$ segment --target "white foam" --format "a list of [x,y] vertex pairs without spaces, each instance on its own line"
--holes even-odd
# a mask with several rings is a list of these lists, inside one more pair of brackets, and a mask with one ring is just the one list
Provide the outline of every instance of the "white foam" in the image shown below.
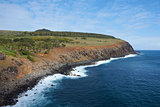
[[55,75],[45,77],[45,78],[39,81],[37,85],[33,88],[31,89],[33,90],[28,90],[28,91],[20,95],[19,96],[18,101],[15,106],[14,104],[13,107],[31,107],[35,105],[35,106],[40,103],[42,103],[41,105],[43,104],[42,100],[43,101],[47,102],[45,96],[44,97],[43,92],[47,92],[47,88],[48,89],[52,87],[56,88],[58,85],[59,81],[63,79],[65,76],[66,75],[58,74],[53,74]]
[[128,54],[130,55],[126,55],[124,58],[134,57],[138,55],[136,54]]
[[[54,88],[56,88],[59,84],[60,86],[60,84],[59,80],[60,81],[64,78],[68,78],[75,79],[85,77],[87,76],[87,70],[84,68],[89,67],[91,67],[98,66],[102,64],[109,63],[114,60],[116,60],[124,58],[134,57],[137,55],[133,54],[129,54],[131,55],[126,55],[125,57],[113,58],[108,59],[110,60],[105,60],[99,61],[92,65],[79,66],[72,69],[74,70],[70,72],[70,75],[68,75],[56,74],[49,76],[46,77],[38,82],[38,84],[33,88],[31,89],[33,90],[28,90],[28,91],[20,95],[19,96],[18,101],[15,106],[14,104],[13,107],[30,107],[34,106],[39,105],[43,106],[44,103],[42,102],[45,102],[45,104],[51,102],[49,101],[48,101],[44,95],[44,92],[50,91],[48,90],[53,87]],[[6,106],[9,107],[11,106]],[[29,96],[26,96],[27,95]]]

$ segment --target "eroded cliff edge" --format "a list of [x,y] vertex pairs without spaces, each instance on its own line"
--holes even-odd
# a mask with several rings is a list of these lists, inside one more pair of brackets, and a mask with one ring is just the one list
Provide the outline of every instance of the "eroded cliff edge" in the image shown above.
[[[69,71],[74,67],[79,65],[83,65],[92,63],[96,61],[112,58],[110,57],[119,57],[124,56],[128,54],[135,53],[132,47],[128,42],[123,41],[112,45],[102,46],[93,46],[73,47],[69,47],[59,48],[51,50],[49,54],[37,54],[38,58],[37,56],[36,62],[30,62],[30,61],[23,58],[19,59],[11,57],[7,57],[7,66],[1,67],[0,70],[0,106],[5,105],[11,104],[15,104],[17,100],[16,99],[17,95],[22,92],[27,90],[33,87],[39,80],[45,76],[54,74],[56,73],[69,74]],[[6,62],[4,61],[0,63],[1,65]]]

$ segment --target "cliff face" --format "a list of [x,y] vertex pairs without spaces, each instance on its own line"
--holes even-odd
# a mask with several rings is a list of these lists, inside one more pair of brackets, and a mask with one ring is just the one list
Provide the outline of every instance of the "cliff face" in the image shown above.
[[123,42],[118,43],[113,45],[105,46],[96,46],[76,47],[72,47],[58,48],[53,50],[48,54],[37,54],[37,57],[36,62],[31,62],[23,58],[20,59],[12,58],[5,59],[10,61],[10,65],[9,63],[8,66],[2,67],[0,69],[0,106],[2,105],[15,104],[16,100],[12,98],[16,98],[18,94],[34,86],[38,81],[40,79],[45,76],[50,75],[56,73],[68,74],[72,67],[74,67],[80,65],[89,64],[93,62],[105,59],[108,59],[112,57],[119,57],[124,56],[128,54],[135,53],[133,49],[129,43],[123,41]]

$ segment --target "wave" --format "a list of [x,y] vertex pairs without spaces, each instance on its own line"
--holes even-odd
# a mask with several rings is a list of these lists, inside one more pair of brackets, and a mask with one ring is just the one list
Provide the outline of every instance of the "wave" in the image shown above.
[[67,77],[71,77],[76,78],[74,77],[78,78],[85,77],[87,76],[86,72],[88,71],[84,69],[88,67],[91,67],[98,66],[102,64],[110,63],[111,61],[125,58],[135,57],[137,55],[135,54],[131,54],[127,55],[123,57],[113,58],[109,58],[111,59],[99,61],[92,65],[79,66],[75,68],[73,68],[73,71],[71,71],[69,76]]
[[102,64],[110,63],[111,61],[120,59],[125,58],[135,57],[137,55],[135,54],[131,54],[129,55],[124,56],[126,57],[112,58],[108,59],[110,60],[105,60],[99,61],[92,65],[76,66],[78,67],[73,68],[73,69],[70,73],[70,75],[55,74],[50,76],[45,77],[44,79],[40,80],[36,86],[30,90],[27,91],[23,93],[18,96],[18,101],[15,105],[11,106],[6,106],[9,107],[31,107],[39,105],[44,106],[45,106],[43,102],[45,102],[45,104],[48,104],[52,101],[47,100],[47,96],[45,96],[46,94],[50,92],[51,88],[54,92],[54,88],[55,89],[60,85],[60,81],[61,81],[66,78],[75,79],[82,78],[88,76],[87,74],[87,70],[85,68],[89,67],[93,67],[98,66]]

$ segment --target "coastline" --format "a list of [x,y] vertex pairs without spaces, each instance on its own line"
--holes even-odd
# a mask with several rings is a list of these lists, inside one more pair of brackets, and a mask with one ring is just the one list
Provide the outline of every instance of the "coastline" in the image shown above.
[[[14,86],[13,82],[9,83],[8,84],[9,88],[11,88],[10,90],[6,89],[5,88],[4,92],[0,93],[0,95],[2,95],[0,103],[0,106],[13,105],[17,103],[18,102],[18,98],[17,100],[19,94],[27,91],[28,90],[32,89],[41,79],[50,75],[56,74],[58,73],[62,74],[67,75],[73,70],[71,69],[77,67],[75,66],[85,65],[89,65],[94,63],[98,61],[106,60],[107,59],[119,57],[123,57],[126,55],[130,54],[135,53],[133,49],[129,43],[125,42],[124,43],[116,44],[112,46],[95,47],[85,48],[86,47],[67,48],[65,51],[64,48],[63,48],[52,52],[56,54],[57,51],[62,50],[65,52],[63,53],[62,53],[58,56],[57,57],[61,59],[62,62],[56,64],[58,64],[59,65],[55,65],[54,60],[51,62],[50,62],[47,60],[42,59],[44,63],[48,65],[46,66],[43,64],[39,65],[43,68],[37,68],[38,72],[35,72],[25,76],[24,77],[17,80],[15,86]],[[38,67],[39,62],[31,66],[35,67]],[[77,61],[73,61],[71,60],[79,60]],[[83,58],[80,60],[78,59]],[[60,56],[64,55],[63,56],[63,57]],[[35,70],[34,67],[33,70]],[[67,57],[66,55],[67,52]],[[45,66],[45,70],[44,68]]]
[[[117,60],[125,58],[135,57],[138,54],[130,54],[123,57],[111,58],[110,59],[97,61],[93,63],[84,65],[77,66],[73,68],[71,69],[73,70],[71,70],[69,75],[57,74],[50,75],[43,78],[38,82],[37,83],[32,89],[27,90],[27,91],[22,93],[18,95],[18,102],[14,105],[11,107],[18,107],[23,105],[23,106],[25,105],[32,104],[32,102],[36,103],[37,102],[36,99],[39,95],[40,98],[40,96],[42,97],[38,100],[42,99],[41,100],[43,99],[43,96],[41,96],[41,92],[47,89],[47,88],[51,88],[51,87],[55,88],[60,84],[56,82],[59,81],[65,78],[70,79],[76,79],[81,78],[89,76],[86,74],[87,70],[85,70],[85,68],[90,67],[99,66],[99,65],[112,62],[113,60]],[[7,106],[5,107],[9,107],[11,106]]]

